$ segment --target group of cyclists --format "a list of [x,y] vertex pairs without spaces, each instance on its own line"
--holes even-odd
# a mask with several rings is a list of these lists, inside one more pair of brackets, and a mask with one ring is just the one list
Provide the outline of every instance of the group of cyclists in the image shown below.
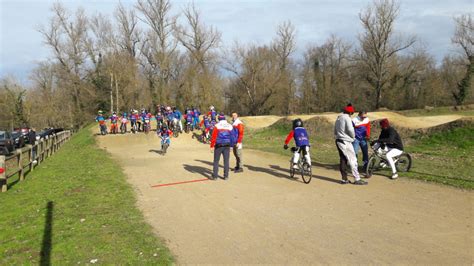
[[[129,112],[125,112],[118,114],[114,111],[109,117],[105,115],[103,111],[99,110],[95,121],[99,123],[101,135],[112,134],[127,133],[130,126],[130,132],[134,134],[140,132],[147,134],[152,131],[151,124],[152,119],[156,121],[156,131],[159,137],[163,139],[162,144],[170,145],[170,136],[178,137],[180,133],[184,132],[188,133],[195,130],[201,130],[201,134],[193,134],[193,137],[196,136],[203,142],[207,144],[210,140],[212,131],[218,120],[218,113],[214,106],[210,106],[208,112],[202,114],[199,108],[193,106],[185,108],[184,114],[176,107],[161,105],[157,105],[154,114],[142,107],[139,111],[133,108]],[[107,121],[110,121],[110,130],[107,129]]]

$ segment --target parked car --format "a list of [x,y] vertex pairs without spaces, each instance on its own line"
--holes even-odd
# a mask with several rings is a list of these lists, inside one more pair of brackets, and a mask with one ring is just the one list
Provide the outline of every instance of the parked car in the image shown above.
[[29,144],[29,138],[28,136],[30,129],[31,128],[25,127],[21,128],[14,128],[14,131],[11,133],[16,132],[17,132],[21,134],[24,140],[25,145],[26,144]]
[[11,133],[12,137],[14,140],[15,147],[16,149],[24,147],[26,142],[25,137],[26,136],[23,136],[21,132],[15,131]]
[[41,131],[36,134],[37,138],[37,140],[43,139],[47,139],[56,132],[54,132],[54,129],[50,128],[48,129],[45,129]]
[[0,154],[4,155],[8,155],[12,153],[15,149],[15,143],[13,138],[10,132],[6,131],[0,131]]

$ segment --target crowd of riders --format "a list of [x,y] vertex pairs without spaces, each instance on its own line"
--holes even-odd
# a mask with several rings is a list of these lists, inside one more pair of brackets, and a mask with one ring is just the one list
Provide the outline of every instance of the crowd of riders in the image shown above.
[[[147,109],[143,108],[139,110],[130,108],[129,112],[123,112],[118,114],[114,111],[110,116],[106,114],[100,109],[95,120],[99,125],[101,135],[112,134],[138,133],[141,132],[148,134],[152,131],[151,124],[152,120],[156,121],[156,128],[153,129],[159,136],[165,139],[164,142],[170,144],[169,136],[177,137],[184,132],[188,133],[193,131],[193,137],[197,137],[202,143],[210,143],[213,129],[219,121],[218,119],[219,115],[214,106],[210,106],[208,110],[202,113],[199,108],[193,106],[187,107],[181,112],[177,107],[164,105],[159,104],[153,112]],[[109,121],[110,127],[107,126],[107,121]]]

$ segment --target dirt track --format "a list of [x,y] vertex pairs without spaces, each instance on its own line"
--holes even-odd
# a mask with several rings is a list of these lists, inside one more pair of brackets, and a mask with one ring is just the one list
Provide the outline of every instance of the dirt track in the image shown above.
[[206,181],[154,188],[153,185],[206,178],[210,176],[212,155],[207,145],[199,144],[188,135],[173,139],[168,155],[162,156],[155,151],[159,149],[159,139],[153,134],[147,135],[134,135],[98,137],[100,147],[107,149],[120,162],[138,196],[138,205],[157,234],[164,239],[180,264],[193,263],[221,263],[225,264],[258,263],[282,264],[323,263],[372,263],[472,264],[474,251],[472,226],[474,194],[447,187],[402,179],[394,181],[381,177],[371,178],[369,186],[338,185],[339,174],[331,166],[319,166],[314,168],[315,177],[309,185],[287,178],[288,157],[244,149],[245,172],[241,174],[231,174],[229,181]]

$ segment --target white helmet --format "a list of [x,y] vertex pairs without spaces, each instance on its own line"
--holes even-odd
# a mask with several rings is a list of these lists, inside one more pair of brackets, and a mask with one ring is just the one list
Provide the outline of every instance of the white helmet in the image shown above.
[[214,111],[215,107],[212,105],[208,108],[210,108],[210,110]]
[[167,106],[166,109],[167,111],[171,111],[171,107],[169,106]]

